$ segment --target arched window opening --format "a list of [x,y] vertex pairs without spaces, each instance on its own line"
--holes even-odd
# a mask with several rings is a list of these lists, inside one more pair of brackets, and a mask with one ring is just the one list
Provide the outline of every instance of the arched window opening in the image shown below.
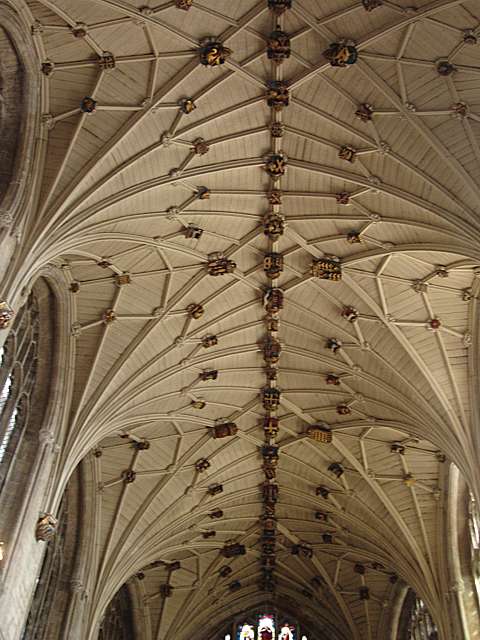
[[399,630],[397,636],[398,640],[438,640],[438,631],[431,615],[422,599],[417,596],[414,591],[410,589],[405,598],[399,625]]
[[61,587],[62,577],[65,570],[64,565],[64,549],[65,545],[67,501],[64,497],[58,512],[60,526],[54,539],[47,545],[41,570],[36,582],[36,587],[28,619],[21,640],[40,640],[49,637],[46,633],[49,621],[49,613],[57,591]]
[[[234,623],[233,627],[234,637],[238,640],[299,640],[307,640],[307,636],[298,621],[290,617],[285,616],[273,611],[268,611],[255,614],[244,619],[238,620]],[[231,633],[223,634],[225,640],[231,637]]]
[[6,343],[0,352],[1,368],[2,373],[0,379],[0,490],[3,488],[15,455],[21,444],[28,418],[30,399],[35,387],[38,365],[39,310],[36,296],[32,293],[29,297],[27,302],[18,313]]
[[5,343],[0,352],[0,510],[0,539],[8,542],[19,518],[24,514],[24,499],[30,494],[40,459],[40,434],[51,398],[53,363],[56,343],[55,314],[55,297],[46,280],[41,277],[35,284],[25,304],[17,310]]
[[107,609],[101,625],[99,636],[99,640],[135,640],[134,625],[132,613],[132,600],[127,585],[124,585],[116,594]]
[[469,499],[469,506],[468,510],[469,520],[469,527],[471,548],[473,576],[475,583],[478,598],[480,599],[480,510],[474,496],[470,492]]
[[74,595],[73,588],[73,578],[80,546],[80,531],[83,523],[82,518],[84,510],[81,466],[74,473],[68,484],[56,515],[59,523],[55,537],[45,545],[45,552],[41,569],[37,579],[28,617],[21,640],[52,640],[63,636],[63,631],[68,614],[69,604]]

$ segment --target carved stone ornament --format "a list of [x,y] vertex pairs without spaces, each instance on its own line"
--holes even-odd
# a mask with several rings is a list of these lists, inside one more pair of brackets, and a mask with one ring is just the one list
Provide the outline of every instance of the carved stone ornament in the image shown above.
[[262,486],[262,493],[264,502],[267,503],[273,504],[278,501],[279,493],[279,488],[276,483],[272,483],[265,481]]
[[41,71],[44,75],[48,77],[52,75],[54,71],[55,66],[53,62],[49,60],[45,60],[41,65]]
[[269,438],[277,435],[279,430],[279,422],[278,418],[270,416],[265,416],[263,426],[265,434]]
[[362,4],[366,11],[369,12],[383,5],[383,0],[362,0]]
[[434,272],[434,275],[441,278],[448,278],[449,276],[448,268],[442,265],[440,265],[438,266],[437,266]]
[[270,132],[273,138],[279,138],[283,137],[284,131],[284,125],[280,122],[275,121],[270,124]]
[[127,469],[122,472],[122,479],[126,485],[134,482],[136,478],[136,473],[135,471],[131,469]]
[[312,439],[323,444],[328,444],[332,442],[332,433],[329,427],[323,423],[309,426],[306,431],[307,436]]
[[219,519],[223,517],[223,511],[220,509],[218,509],[213,511],[208,514],[211,520],[212,519]]
[[282,348],[280,342],[274,338],[269,335],[265,340],[263,344],[263,357],[266,363],[270,365],[276,364],[279,360]]
[[284,81],[273,80],[268,82],[268,86],[266,94],[267,105],[277,111],[281,110],[289,104],[289,91],[287,83]]
[[264,217],[263,222],[264,234],[268,236],[272,241],[276,241],[284,233],[285,227],[285,218],[280,214],[279,214],[272,211],[267,213]]
[[265,386],[262,391],[262,399],[263,407],[267,410],[271,411],[275,411],[278,407],[280,402],[281,397],[281,393],[280,389],[273,387]]
[[279,452],[278,454],[279,449],[277,445],[264,445],[262,448],[262,454],[264,461],[270,465],[275,466],[278,464],[279,456]]
[[456,67],[450,63],[446,60],[442,60],[437,63],[436,68],[439,75],[444,76],[449,76],[453,74],[456,70]]
[[283,307],[284,298],[282,289],[276,288],[269,288],[265,294],[263,301],[265,310],[269,313],[278,313]]
[[346,237],[348,243],[351,244],[356,244],[361,243],[361,237],[359,232],[355,231],[349,231]]
[[82,39],[86,37],[88,33],[88,28],[86,24],[84,23],[78,23],[74,26],[69,28],[72,34],[75,38]]
[[345,67],[354,64],[358,58],[358,52],[355,46],[347,40],[340,40],[337,42],[331,43],[328,49],[323,52],[324,57],[330,62],[331,66],[338,67]]
[[278,64],[289,58],[291,53],[290,43],[290,39],[287,33],[281,30],[279,26],[270,34],[270,35],[267,41],[267,57]]
[[147,440],[140,440],[142,441],[137,441],[133,442],[133,448],[138,451],[142,451],[149,450],[151,445],[149,441]]
[[114,310],[110,308],[111,309],[106,309],[102,315],[102,319],[103,323],[108,325],[109,324],[113,323],[116,319],[116,314]]
[[268,7],[274,14],[279,15],[283,14],[287,10],[292,8],[293,0],[268,0]]
[[208,255],[207,269],[210,276],[218,276],[233,273],[236,267],[236,263],[234,261],[230,260],[224,256],[221,252],[213,252]]
[[337,281],[341,280],[342,274],[342,269],[340,259],[334,255],[330,257],[325,257],[318,259],[314,259],[311,266],[311,274],[315,277],[326,280]]
[[209,150],[209,145],[203,138],[199,138],[194,141],[193,148],[195,154],[200,155],[205,155]]
[[283,195],[281,190],[272,190],[274,191],[270,191],[267,195],[268,200],[271,205],[281,205],[282,203],[282,195]]
[[390,452],[396,454],[404,456],[406,451],[405,446],[399,443],[392,443],[390,447]]
[[296,544],[291,547],[291,551],[292,555],[301,555],[307,558],[311,559],[313,556],[313,549],[310,545],[299,543],[301,544]]
[[71,326],[71,335],[75,337],[78,337],[81,333],[82,327],[81,323],[78,322],[74,322]]
[[322,485],[317,487],[315,492],[317,496],[319,496],[325,499],[327,499],[328,498],[330,494],[330,490],[326,487]]
[[82,99],[82,100],[80,104],[80,110],[84,113],[88,115],[89,114],[93,114],[96,110],[97,102],[92,98],[88,96],[87,96]]
[[460,102],[453,104],[451,108],[452,114],[455,118],[462,119],[466,118],[467,117],[469,112],[469,108],[467,104],[463,102]]
[[357,309],[351,306],[345,306],[341,312],[341,316],[351,323],[355,323],[358,319],[359,315],[359,313]]
[[475,34],[475,30],[473,29],[465,29],[463,33],[463,42],[468,45],[475,45],[478,43],[478,39],[476,35]]
[[193,6],[193,0],[175,0],[175,6],[180,9],[187,11]]
[[245,545],[237,543],[233,543],[231,544],[226,544],[222,550],[222,555],[226,558],[231,558],[241,556],[246,554],[246,550]]
[[207,490],[207,492],[210,496],[214,496],[219,494],[223,492],[223,485],[219,483],[215,483],[215,484],[210,485]]
[[219,573],[220,577],[224,578],[231,574],[233,570],[231,567],[226,565],[220,568]]
[[279,330],[280,321],[279,318],[272,315],[267,315],[264,320],[265,321],[265,325],[268,332],[278,332]]
[[370,595],[369,588],[365,586],[361,586],[359,589],[359,596],[361,600],[366,600],[370,599]]
[[210,191],[206,186],[200,186],[198,187],[197,188],[197,197],[201,200],[205,200],[210,199],[211,192]]
[[185,236],[185,238],[190,239],[200,239],[203,234],[203,229],[197,226],[192,223],[189,223],[185,228],[184,226],[183,232]]
[[199,376],[200,380],[205,381],[212,380],[216,380],[218,376],[218,370],[207,370],[202,372],[201,372]]
[[201,339],[201,343],[204,348],[207,348],[215,346],[218,344],[218,340],[217,336],[213,335],[206,335]]
[[343,467],[340,463],[334,462],[329,465],[328,470],[329,471],[334,474],[337,478],[339,478],[343,475],[344,471]]
[[219,439],[232,436],[237,434],[238,428],[235,423],[231,422],[227,422],[221,423],[215,425],[213,429],[213,436],[215,439]]
[[347,415],[351,414],[351,410],[349,406],[345,404],[339,404],[338,406],[337,404],[336,410],[339,415]]
[[196,105],[193,99],[194,98],[184,98],[179,101],[179,107],[182,112],[183,113],[188,115],[188,114],[192,113],[195,108],[196,110]]
[[131,284],[131,278],[130,274],[126,273],[122,273],[124,274],[116,274],[115,277],[115,284],[119,287]]
[[160,587],[160,595],[165,598],[170,598],[173,594],[173,588],[171,585],[167,584],[161,584]]
[[367,122],[372,120],[373,111],[373,107],[368,103],[361,103],[355,112],[355,116],[363,122]]
[[355,162],[356,156],[356,150],[352,147],[348,145],[345,145],[340,148],[338,155],[339,158],[347,161],[351,163]]
[[403,484],[408,487],[412,487],[416,484],[416,480],[412,474],[410,472],[403,477]]
[[327,374],[326,379],[325,377],[326,384],[331,385],[337,386],[340,385],[340,378],[334,374]]
[[188,304],[187,311],[188,315],[193,319],[197,319],[201,318],[204,312],[204,309],[202,305],[194,303],[193,303],[189,305]]
[[37,541],[41,541],[48,542],[54,538],[58,524],[58,520],[51,514],[45,514],[38,520],[35,531],[35,536]]
[[286,169],[288,160],[287,156],[283,152],[269,154],[266,159],[264,168],[270,177],[275,181],[282,177],[286,173]]
[[283,255],[279,253],[272,252],[265,255],[264,260],[264,270],[266,274],[270,279],[274,279],[278,278],[283,271]]
[[221,43],[216,41],[210,41],[201,47],[199,52],[201,65],[213,67],[224,64],[227,59],[232,53],[232,51]]
[[326,343],[326,347],[334,353],[336,353],[340,350],[342,346],[342,342],[338,339],[334,338],[329,338]]
[[0,300],[0,330],[7,329],[14,316],[14,311],[6,301]]
[[349,204],[350,195],[346,192],[340,192],[342,193],[337,193],[335,196],[336,201],[338,204],[345,205]]
[[106,71],[114,69],[116,67],[116,63],[114,55],[110,52],[103,52],[101,56],[99,56],[98,61],[100,69]]
[[264,370],[267,381],[273,381],[275,384],[278,376],[278,372],[277,369],[273,366],[266,366]]
[[196,409],[200,410],[205,408],[206,406],[206,402],[201,400],[192,400],[191,402],[191,406]]

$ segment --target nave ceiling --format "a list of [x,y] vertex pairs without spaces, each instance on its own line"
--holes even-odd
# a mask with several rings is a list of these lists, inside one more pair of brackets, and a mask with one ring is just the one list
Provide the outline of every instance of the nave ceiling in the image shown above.
[[[446,628],[441,526],[449,460],[455,462],[469,479],[478,479],[473,381],[479,268],[480,46],[467,43],[477,34],[480,12],[475,0],[388,2],[368,12],[358,0],[293,0],[292,8],[276,17],[263,0],[194,0],[188,12],[169,2],[105,0],[29,0],[37,54],[43,60],[42,113],[45,158],[38,215],[17,278],[31,276],[46,263],[55,264],[69,293],[75,354],[71,417],[62,453],[67,474],[84,458],[95,492],[93,623],[123,582],[130,581],[145,603],[144,638],[190,637],[200,623],[209,635],[233,613],[285,597],[304,611],[307,626],[338,640],[385,638],[400,580],[424,596],[441,630]],[[281,391],[279,417],[277,483],[276,596],[262,588],[262,447],[266,444],[261,390],[267,385],[263,347],[267,334],[265,292],[272,285],[284,291],[278,329],[269,335],[281,344],[275,384]],[[357,63],[334,68],[322,53],[344,36],[358,48]],[[277,26],[291,37],[291,54],[281,65],[267,58],[266,39]],[[209,36],[232,51],[223,66],[202,66],[198,50]],[[332,255],[340,257],[343,278],[332,282],[312,275],[312,262]],[[287,83],[290,104],[276,111],[265,98],[270,81]],[[272,240],[264,232],[263,219],[268,210],[285,217],[285,232]],[[215,251],[236,264],[232,272],[214,277],[206,266]],[[264,271],[264,255],[272,251],[283,255],[284,270],[272,280]],[[287,170],[277,181],[266,174],[266,158],[283,152]],[[334,440],[325,444],[308,437],[307,427],[322,422],[329,424]],[[231,541],[245,545],[247,554],[226,560],[221,551]],[[238,432],[224,439],[213,438],[214,426],[234,422]],[[354,163],[338,156],[344,146],[356,152]],[[85,97],[97,102],[93,113],[80,110]],[[445,59],[454,67],[443,76],[437,65]],[[200,318],[191,317],[194,303],[204,307]],[[187,114],[184,99],[192,99],[196,108]],[[213,484],[223,485],[222,493],[208,495]],[[215,381],[201,378],[211,370],[219,372]],[[203,230],[199,238],[187,237],[193,227]],[[178,561],[182,568],[170,572],[166,565]],[[228,576],[218,575],[223,566],[232,566]],[[207,336],[216,336],[216,344],[204,345]]]

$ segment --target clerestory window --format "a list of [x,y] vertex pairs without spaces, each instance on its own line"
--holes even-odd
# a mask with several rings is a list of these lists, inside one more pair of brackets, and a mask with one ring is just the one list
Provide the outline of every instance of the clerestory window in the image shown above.
[[31,403],[31,398],[35,385],[37,373],[39,323],[38,305],[33,293],[17,315],[5,345],[0,350],[0,491],[4,485],[15,453],[19,448],[29,416]]

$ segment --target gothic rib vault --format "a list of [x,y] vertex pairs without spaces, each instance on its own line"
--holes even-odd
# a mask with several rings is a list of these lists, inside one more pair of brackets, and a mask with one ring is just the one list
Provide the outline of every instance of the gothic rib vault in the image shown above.
[[[45,164],[38,221],[16,276],[18,283],[50,262],[62,269],[65,288],[71,290],[72,340],[75,344],[73,402],[58,488],[83,458],[95,488],[89,593],[91,634],[115,591],[128,580],[145,604],[143,639],[209,636],[232,614],[264,602],[288,599],[319,637],[362,640],[385,638],[399,581],[409,584],[425,599],[443,637],[448,637],[444,551],[441,532],[448,461],[454,461],[473,485],[480,486],[475,456],[478,447],[474,353],[478,352],[476,318],[480,263],[479,220],[480,45],[469,45],[465,29],[478,29],[480,11],[475,0],[426,0],[388,2],[368,13],[358,0],[297,0],[280,17],[269,11],[266,0],[195,0],[188,12],[167,1],[145,7],[146,0],[29,0],[38,55],[45,62],[42,87]],[[266,442],[261,390],[267,384],[262,346],[266,336],[264,293],[273,284],[285,294],[278,329],[271,335],[282,344],[276,383],[280,391],[277,474],[275,595],[262,589],[262,447]],[[321,53],[342,37],[353,39],[360,58],[349,68],[333,68]],[[266,58],[266,38],[278,26],[291,37],[291,56],[280,65]],[[232,50],[224,65],[202,66],[198,49],[208,36]],[[312,275],[311,264],[327,254],[341,258],[342,281],[323,280]],[[286,81],[290,103],[278,111],[266,104],[270,81]],[[285,216],[285,233],[272,240],[264,234],[263,219],[270,209]],[[211,252],[220,252],[237,265],[231,273],[215,277],[206,268]],[[286,172],[274,182],[265,171],[266,159],[273,152],[287,156]],[[332,443],[319,443],[306,435],[308,426],[324,421],[332,428]],[[282,253],[284,270],[272,280],[263,271],[266,252]],[[219,421],[236,423],[238,431],[226,439],[214,439],[213,428]],[[245,544],[247,554],[227,560],[221,551],[228,542]],[[338,156],[345,145],[357,152],[353,163]],[[79,108],[86,96],[97,102],[92,114]],[[439,74],[439,60],[455,65],[450,75]],[[189,224],[204,230],[200,238],[190,238]],[[352,323],[342,312],[347,306],[359,313]],[[192,318],[192,304],[203,305],[203,316]],[[270,204],[272,191],[281,191],[281,204]],[[202,380],[203,373],[218,370],[217,380]],[[218,343],[203,347],[202,338],[214,335]],[[333,337],[342,344],[335,354],[328,344]],[[224,487],[216,496],[207,492],[216,482]],[[201,458],[211,465],[204,471],[195,468]],[[196,108],[188,112],[184,99],[193,99]],[[224,565],[233,568],[229,576],[218,575]],[[341,464],[341,476],[328,467]],[[326,383],[332,373],[339,384]]]

